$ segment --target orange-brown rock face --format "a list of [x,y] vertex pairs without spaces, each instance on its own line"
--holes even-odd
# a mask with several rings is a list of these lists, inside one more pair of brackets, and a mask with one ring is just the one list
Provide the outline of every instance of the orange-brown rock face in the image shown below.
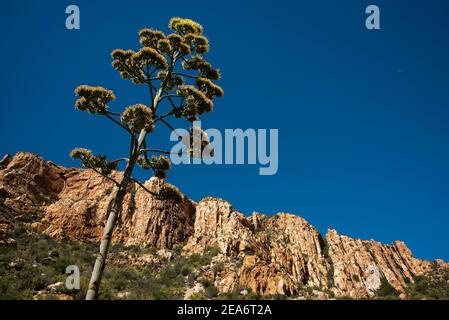
[[366,241],[339,235],[333,230],[329,230],[326,236],[326,240],[328,247],[328,253],[333,266],[333,280],[334,286],[333,290],[337,295],[341,296],[364,297],[373,295],[380,285],[380,277],[385,276],[389,283],[399,292],[403,292],[406,285],[406,279],[412,281],[414,275],[419,275],[430,269],[430,262],[413,258],[411,251],[410,251],[403,242],[397,241],[391,245],[387,245],[374,241]]
[[[25,215],[41,210],[44,214],[42,221],[37,221],[33,225],[42,231],[56,238],[68,238],[80,241],[99,241],[115,194],[116,188],[112,182],[91,170],[67,169],[48,162],[33,154],[27,153],[19,153],[13,157],[5,157],[0,163],[0,197],[0,201],[6,208]],[[192,234],[193,224],[194,206],[187,198],[181,204],[177,204],[172,201],[163,201],[157,200],[137,185],[131,184],[123,205],[123,210],[114,232],[113,241],[117,243],[155,246],[159,248],[171,247],[176,244],[184,241]],[[157,191],[161,183],[157,178],[153,178],[145,184],[150,189]],[[122,174],[118,172],[114,172],[112,176],[118,180]]]
[[327,273],[328,265],[326,260],[323,255],[323,241],[321,236],[317,230],[304,219],[294,215],[284,213],[280,213],[266,219],[264,226],[265,232],[270,254],[270,259],[278,268],[291,275],[296,283],[300,283],[323,288],[327,287]]
[[13,157],[5,156],[0,162],[0,204],[6,207],[17,214],[30,213],[36,213],[43,204],[50,202],[57,198],[64,186],[64,181],[63,176],[65,169],[50,162],[45,161],[32,153],[20,152]]
[[[57,201],[45,208],[47,213],[43,221],[43,231],[52,236],[59,238],[66,237],[83,241],[99,241],[117,189],[112,182],[92,171],[86,170],[73,173],[67,177],[65,188],[61,192]],[[170,201],[160,201],[135,184],[131,184],[124,200],[122,212],[113,235],[113,242],[128,245],[134,245],[155,246],[159,248],[170,248],[174,245],[184,241],[192,234],[194,209],[192,203],[186,199],[180,204]],[[148,189],[157,191],[162,181],[156,178],[152,178],[145,185]],[[121,173],[113,173],[116,179],[120,178]]]
[[196,253],[203,252],[212,247],[218,247],[226,256],[240,258],[243,262],[241,269],[229,268],[215,279],[216,286],[223,291],[229,291],[241,287],[247,287],[264,295],[291,295],[298,291],[298,284],[313,286],[327,287],[327,263],[322,253],[323,240],[317,230],[301,218],[290,214],[281,213],[270,217],[255,213],[250,217],[246,217],[241,213],[234,210],[230,204],[223,200],[212,198],[207,198],[197,203],[194,233],[183,250],[188,253]]
[[[265,296],[278,295],[294,296],[304,287],[317,288],[337,297],[349,296],[355,298],[367,298],[373,295],[380,285],[380,279],[384,276],[397,291],[404,292],[408,280],[413,281],[413,276],[422,274],[430,269],[431,262],[415,259],[404,243],[398,241],[389,246],[373,241],[365,241],[338,235],[335,230],[330,230],[324,240],[316,229],[303,219],[297,216],[281,212],[271,217],[256,213],[247,218],[224,200],[213,198],[205,198],[197,204],[194,232],[184,249],[185,254],[205,252],[212,247],[218,247],[223,254],[218,260],[226,266],[221,272],[213,274],[214,285],[221,291],[226,292],[241,288],[249,288]],[[235,266],[234,259],[240,259],[240,266]]]
[[192,236],[185,247],[185,251],[192,253],[201,253],[212,247],[218,247],[220,251],[230,256],[237,255],[241,252],[255,248],[255,240],[253,236],[252,225],[244,216],[242,213],[235,211],[229,203],[223,200],[214,198],[206,198],[197,204],[195,217],[194,232]]
[[[212,281],[219,291],[226,292],[247,288],[264,296],[283,295],[292,297],[325,299],[334,296],[360,298],[373,296],[384,276],[398,292],[403,292],[407,281],[413,281],[413,277],[427,272],[432,267],[430,262],[414,258],[411,252],[403,243],[398,241],[389,245],[342,236],[330,229],[324,239],[315,228],[302,218],[288,213],[281,213],[271,216],[255,213],[248,217],[237,211],[226,201],[215,198],[206,198],[195,204],[186,198],[181,204],[157,200],[136,184],[130,184],[113,237],[113,242],[128,245],[153,246],[160,248],[170,248],[177,244],[187,242],[183,249],[184,255],[200,254],[217,247],[221,253],[213,258],[210,265],[202,268],[202,275]],[[58,166],[29,153],[19,153],[13,157],[6,156],[0,163],[0,245],[14,243],[7,235],[13,223],[11,217],[27,222],[33,222],[33,226],[56,238],[68,238],[80,241],[99,242],[116,190],[115,184],[91,170],[69,169]],[[153,177],[145,185],[156,192],[163,181]],[[114,171],[113,177],[119,180],[122,173]],[[448,264],[438,260],[438,265],[448,268]]]
[[277,268],[268,262],[262,260],[256,256],[245,256],[242,266],[238,274],[238,286],[244,288],[249,288],[253,291],[265,296],[281,295],[292,296],[298,292],[297,284],[291,276],[287,276],[285,271],[280,268]]
[[[158,248],[170,248],[179,243],[186,241],[193,232],[193,228],[195,208],[192,202],[186,198],[180,205],[172,201],[163,201],[157,200],[139,187],[134,198],[134,213],[132,217],[132,224],[127,241],[125,241],[125,245],[144,245],[155,246]],[[148,189],[158,192],[162,182],[160,179],[153,178],[145,184]]]

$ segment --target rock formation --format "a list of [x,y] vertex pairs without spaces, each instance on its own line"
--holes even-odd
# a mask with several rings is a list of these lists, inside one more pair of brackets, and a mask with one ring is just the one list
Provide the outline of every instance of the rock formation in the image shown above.
[[326,240],[330,260],[333,267],[333,281],[335,293],[340,296],[356,296],[372,295],[380,283],[380,277],[384,276],[393,287],[400,292],[403,292],[406,286],[406,281],[412,281],[414,275],[419,275],[431,269],[431,263],[423,260],[415,259],[410,251],[403,242],[397,241],[391,245],[387,245],[374,241],[365,241],[358,239],[353,239],[346,236],[338,235],[335,230],[329,230],[326,236]]
[[[13,157],[5,157],[0,163],[0,204],[18,215],[34,216],[38,213],[42,213],[41,219],[33,223],[34,227],[56,238],[68,238],[80,241],[99,241],[107,216],[116,188],[112,182],[91,170],[67,169],[46,161],[33,154],[21,152]],[[193,217],[195,208],[190,200],[186,199],[182,204],[177,204],[172,201],[161,201],[155,199],[135,184],[131,184],[123,206],[123,210],[114,233],[114,242],[129,245],[135,244],[153,246],[160,248],[171,247],[175,244],[185,241],[193,232]],[[157,191],[161,183],[156,177],[146,183],[146,187]],[[113,176],[118,179],[121,173],[114,172]]]
[[[212,260],[210,267],[203,270],[203,276],[211,280],[219,291],[226,292],[248,288],[264,296],[282,295],[294,297],[304,291],[317,293],[314,298],[344,297],[363,298],[374,296],[383,276],[398,292],[404,292],[407,282],[413,281],[414,276],[423,274],[430,270],[432,262],[416,259],[404,243],[397,241],[390,245],[350,238],[330,229],[323,238],[315,228],[302,218],[288,213],[281,213],[271,216],[255,213],[248,217],[237,211],[226,201],[215,198],[207,198],[195,203],[186,198],[181,204],[157,200],[137,185],[131,184],[113,238],[113,242],[128,245],[151,246],[162,249],[185,243],[183,255],[201,254],[216,247],[221,253]],[[83,242],[98,242],[100,238],[116,189],[113,183],[91,170],[65,168],[44,160],[33,154],[21,152],[12,157],[6,156],[0,162],[0,243],[5,242],[5,234],[10,225],[11,217],[23,221],[57,239],[68,238]],[[163,181],[153,177],[144,184],[148,189],[157,190]],[[112,176],[119,178],[121,172],[114,172]]]

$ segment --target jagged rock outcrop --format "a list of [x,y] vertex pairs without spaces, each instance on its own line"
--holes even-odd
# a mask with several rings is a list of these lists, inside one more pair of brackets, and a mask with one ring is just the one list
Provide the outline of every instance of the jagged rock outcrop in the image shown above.
[[[115,243],[163,248],[171,248],[177,244],[187,242],[183,249],[183,255],[202,254],[213,248],[219,249],[220,253],[212,259],[210,265],[202,268],[200,276],[209,279],[220,292],[228,292],[247,288],[264,296],[283,295],[300,298],[325,298],[349,296],[355,298],[367,298],[374,295],[383,277],[399,292],[404,292],[408,282],[413,282],[413,276],[428,273],[432,266],[431,262],[414,258],[411,252],[404,243],[397,241],[389,245],[342,236],[334,230],[329,230],[324,238],[315,228],[302,218],[288,213],[281,213],[271,216],[255,213],[248,217],[237,211],[227,202],[221,199],[209,197],[195,203],[186,198],[181,204],[170,201],[157,200],[136,184],[130,184],[113,238]],[[0,244],[5,243],[14,217],[58,239],[68,238],[83,242],[99,242],[116,189],[114,184],[93,171],[60,167],[33,154],[21,152],[13,157],[6,156],[0,162]],[[155,177],[145,183],[146,188],[157,191],[163,182]],[[448,264],[438,260],[439,267],[449,268]],[[121,172],[113,172],[112,177],[118,180]],[[145,258],[138,263],[147,263]]]
[[[193,205],[187,198],[180,204],[170,201],[160,201],[135,184],[131,184],[124,200],[122,212],[119,218],[113,237],[113,242],[128,245],[134,245],[155,246],[159,248],[170,248],[176,244],[183,242],[192,234],[194,209]],[[42,223],[49,226],[42,231],[56,237],[67,237],[82,240],[98,241],[101,236],[108,213],[117,190],[112,182],[92,171],[87,170],[74,173],[67,177],[66,186],[61,192],[58,200],[46,208],[47,213]],[[162,182],[159,178],[153,178],[145,183],[146,188],[157,192]],[[113,173],[117,180],[122,173]]]
[[40,210],[41,206],[56,199],[64,186],[64,180],[62,176],[66,169],[46,161],[32,153],[20,152],[13,157],[6,155],[0,162],[0,204],[19,215],[26,214],[33,214]]
[[257,247],[253,234],[253,226],[245,217],[242,213],[235,211],[229,203],[223,200],[215,198],[205,198],[197,204],[196,209],[194,232],[190,238],[184,250],[191,253],[201,253],[212,247],[217,247],[225,254],[230,256],[238,254],[247,250],[255,250]]
[[323,240],[318,231],[303,218],[291,214],[283,213],[279,213],[266,219],[263,225],[265,241],[269,247],[270,259],[274,265],[286,273],[291,275],[296,283],[301,283],[323,288],[327,288],[327,273],[328,265],[326,260],[323,255]]
[[431,262],[415,259],[404,243],[398,241],[389,246],[373,241],[365,241],[338,235],[335,230],[329,230],[324,240],[316,229],[303,219],[297,216],[285,213],[280,213],[273,216],[265,216],[256,212],[248,218],[236,210],[226,201],[214,198],[205,198],[197,204],[194,232],[184,249],[187,254],[205,252],[212,247],[218,247],[226,257],[237,257],[243,261],[242,266],[236,269],[225,257],[221,260],[229,264],[226,270],[213,277],[216,285],[221,291],[229,291],[241,287],[247,287],[266,295],[284,294],[291,295],[299,291],[301,286],[322,288],[338,296],[348,296],[360,298],[373,296],[380,284],[380,278],[384,276],[397,291],[403,292],[407,286],[406,281],[413,281],[413,276],[422,274],[429,270]]
[[[0,163],[0,195],[0,202],[4,207],[26,217],[34,216],[37,211],[42,213],[42,219],[33,223],[34,227],[56,238],[68,238],[80,241],[99,241],[116,191],[114,183],[91,170],[67,169],[46,161],[34,154],[22,152],[12,157],[6,156]],[[193,231],[194,205],[187,198],[180,204],[169,201],[159,201],[132,182],[124,201],[123,209],[113,236],[113,242],[128,245],[135,244],[153,246],[164,248],[186,241]],[[153,178],[144,185],[149,189],[157,191],[163,181]],[[118,180],[121,176],[121,172],[113,172],[112,177]]]
[[[107,179],[90,170],[73,172],[66,177],[66,186],[61,192],[58,200],[45,208],[47,213],[42,223],[42,230],[55,237],[68,237],[80,240],[99,241],[117,188]],[[119,218],[113,237],[113,242],[128,245],[135,245],[155,246],[159,248],[170,248],[174,245],[184,241],[192,234],[194,209],[192,204],[187,198],[180,204],[170,201],[160,201],[135,184],[131,184],[124,200],[122,212]],[[162,180],[154,178],[145,183],[146,188],[157,192]],[[119,180],[121,173],[114,172],[113,177]]]
[[261,259],[257,256],[245,256],[242,266],[237,275],[237,286],[233,289],[242,288],[250,288],[253,292],[257,292],[263,296],[271,296],[278,295],[293,296],[298,293],[298,288],[293,276],[290,276],[281,269],[276,267],[272,264]]
[[379,287],[380,283],[380,277],[384,276],[393,287],[400,292],[403,292],[407,286],[406,281],[412,281],[414,275],[419,275],[430,270],[431,263],[423,260],[415,259],[410,251],[403,242],[397,241],[390,245],[386,245],[372,240],[366,241],[358,239],[354,239],[346,236],[338,235],[335,230],[329,230],[326,236],[326,242],[330,261],[333,268],[333,274],[332,278],[334,291],[338,296],[353,296],[357,297],[372,296]]
[[237,270],[229,268],[215,280],[216,286],[223,291],[235,290],[238,286],[250,288],[265,295],[290,295],[298,291],[298,283],[327,288],[327,263],[322,253],[323,241],[318,231],[303,219],[294,215],[282,213],[269,217],[255,212],[251,217],[245,217],[242,213],[235,211],[231,205],[224,200],[213,198],[207,198],[197,203],[194,233],[183,250],[188,253],[196,253],[203,252],[212,247],[218,247],[227,257],[239,257],[243,262],[242,267]]

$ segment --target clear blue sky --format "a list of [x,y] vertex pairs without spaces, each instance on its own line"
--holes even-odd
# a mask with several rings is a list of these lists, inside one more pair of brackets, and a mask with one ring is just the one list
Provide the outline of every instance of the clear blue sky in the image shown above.
[[[449,258],[449,62],[449,2],[444,0],[420,1],[377,0],[369,1],[173,1],[11,1],[2,3],[0,25],[1,43],[0,154],[31,151],[64,166],[79,166],[67,156],[72,147],[82,146],[115,157],[126,154],[127,140],[121,131],[102,118],[75,111],[73,89],[80,84],[101,85],[114,90],[118,99],[110,106],[117,111],[123,106],[147,101],[146,90],[120,79],[110,64],[110,52],[116,48],[138,48],[137,31],[145,26],[165,29],[170,16],[189,17],[202,23],[211,42],[209,58],[223,73],[221,84],[225,90],[225,98],[217,103],[215,112],[203,118],[203,126],[218,128],[279,128],[280,138],[279,173],[274,176],[259,176],[257,166],[192,166],[174,167],[168,179],[195,201],[207,196],[218,196],[229,201],[246,215],[256,211],[271,214],[282,211],[302,216],[324,233],[328,227],[350,236],[389,242],[400,239],[405,241],[418,258]],[[368,4],[378,4],[381,10],[381,31],[369,31],[364,28],[365,9]],[[81,31],[65,30],[65,7],[75,3],[81,8]],[[168,131],[163,130],[149,141],[156,147],[168,146]],[[139,173],[139,179],[146,180],[146,175]]]

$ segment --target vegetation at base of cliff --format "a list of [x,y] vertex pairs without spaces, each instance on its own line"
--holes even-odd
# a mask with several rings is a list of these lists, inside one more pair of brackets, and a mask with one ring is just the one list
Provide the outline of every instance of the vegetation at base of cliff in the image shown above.
[[[190,299],[216,299],[251,300],[262,299],[258,294],[247,288],[239,288],[227,293],[220,293],[211,281],[204,276],[205,270],[215,275],[226,269],[226,265],[221,261],[212,262],[214,257],[220,253],[219,248],[211,248],[203,255],[194,254],[188,257],[181,255],[183,243],[166,252],[172,257],[166,258],[154,248],[142,248],[137,246],[114,245],[111,250],[109,267],[105,271],[100,299],[183,299],[187,289],[199,282],[204,288],[204,292],[194,293]],[[17,223],[13,231],[9,231],[8,238],[15,239],[16,243],[9,245],[0,245],[0,299],[59,299],[63,298],[84,299],[92,266],[97,250],[96,246],[91,244],[82,244],[68,240],[58,241],[42,233],[31,230],[21,223]],[[405,297],[411,299],[449,299],[449,270],[435,266],[429,274],[408,279],[408,287]],[[64,271],[68,265],[78,265],[81,275],[81,290],[67,290],[63,284],[58,290],[52,290],[47,286],[60,282],[65,283],[67,276]],[[314,299],[318,296],[340,299],[352,299],[349,297],[334,297],[333,292],[315,287],[305,287],[300,285],[299,296],[308,299]],[[399,299],[399,294],[384,277],[375,299]],[[153,263],[133,263],[144,257],[148,256],[159,260]],[[271,299],[286,299],[291,297],[279,295],[264,298]]]
[[[24,225],[19,225],[8,235],[12,238],[16,240],[16,244],[8,246],[0,246],[0,299],[32,299],[40,291],[45,289],[48,285],[60,282],[65,282],[66,277],[65,270],[68,265],[78,265],[81,270],[87,270],[94,260],[94,256],[95,248],[89,244],[79,245],[71,241],[57,242],[48,236],[28,230]],[[72,295],[76,298],[82,298],[81,291]],[[82,286],[85,279],[82,273],[81,282]]]
[[376,292],[376,296],[378,299],[382,299],[389,300],[399,299],[399,293],[389,282],[386,278],[387,277],[382,277],[380,286],[377,290]]
[[434,264],[431,271],[425,276],[414,276],[414,282],[408,284],[408,290],[407,294],[410,299],[418,300],[427,299],[436,299],[449,300],[449,269],[445,268],[440,268],[435,264]]
[[326,239],[324,239],[326,238],[322,239],[322,245],[323,255],[329,266],[328,268],[327,275],[327,286],[330,288],[334,286],[334,267],[333,262],[329,254],[329,245]]
[[[17,224],[14,230],[8,234],[9,238],[15,239],[16,244],[0,246],[0,300],[60,299],[67,298],[78,300],[84,299],[88,284],[92,264],[95,259],[97,248],[92,244],[82,244],[71,241],[58,241],[44,234],[28,228],[22,224]],[[155,299],[183,299],[187,288],[193,287],[196,282],[200,283],[204,288],[204,292],[195,293],[191,296],[191,300],[216,299],[226,299],[251,300],[260,299],[259,295],[246,288],[238,288],[231,292],[220,294],[211,281],[202,276],[202,268],[211,264],[212,258],[221,252],[218,248],[212,247],[204,255],[194,254],[188,257],[181,255],[182,244],[168,251],[172,256],[169,260],[160,258],[161,262],[158,267],[153,264],[149,264],[141,266],[132,266],[132,260],[147,255],[158,257],[157,249],[118,245],[111,247],[109,267],[105,270],[101,292],[99,299],[136,299],[140,300]],[[63,284],[58,290],[53,291],[47,287],[61,281],[65,283],[68,275],[64,272],[69,265],[78,265],[80,272],[80,290],[67,290]],[[212,268],[213,272],[221,272],[224,268],[223,263],[219,262],[214,264]],[[122,256],[122,261],[116,258]],[[247,294],[241,294],[245,289]]]
[[[75,299],[84,299],[87,288],[91,270],[97,250],[96,246],[89,244],[82,244],[71,241],[57,241],[46,235],[29,229],[23,225],[19,225],[7,236],[16,240],[14,245],[6,245],[0,246],[0,299],[55,299],[64,296]],[[100,299],[116,299],[120,298],[133,299],[183,299],[187,287],[192,286],[200,274],[199,270],[202,266],[210,264],[212,258],[219,253],[218,249],[212,248],[203,255],[196,254],[186,257],[180,256],[180,250],[171,250],[173,257],[171,261],[164,261],[160,267],[156,269],[153,265],[139,266],[125,265],[116,261],[114,257],[126,252],[125,259],[148,254],[157,256],[155,248],[141,248],[136,246],[126,247],[118,245],[111,248],[111,263],[105,271]],[[63,284],[56,292],[48,289],[48,286],[60,282],[65,283],[68,275],[64,272],[69,265],[78,265],[80,272],[80,290],[67,290]],[[202,279],[202,283],[205,288],[205,297],[209,299],[218,297],[218,290],[211,284]]]
[[[449,300],[449,269],[440,267],[435,263],[432,267],[431,271],[425,275],[415,276],[412,281],[408,278],[403,280],[407,285],[407,287],[404,294],[406,299],[417,300]],[[376,292],[376,299],[399,299],[400,293],[395,290],[384,276],[381,280],[381,285]]]

